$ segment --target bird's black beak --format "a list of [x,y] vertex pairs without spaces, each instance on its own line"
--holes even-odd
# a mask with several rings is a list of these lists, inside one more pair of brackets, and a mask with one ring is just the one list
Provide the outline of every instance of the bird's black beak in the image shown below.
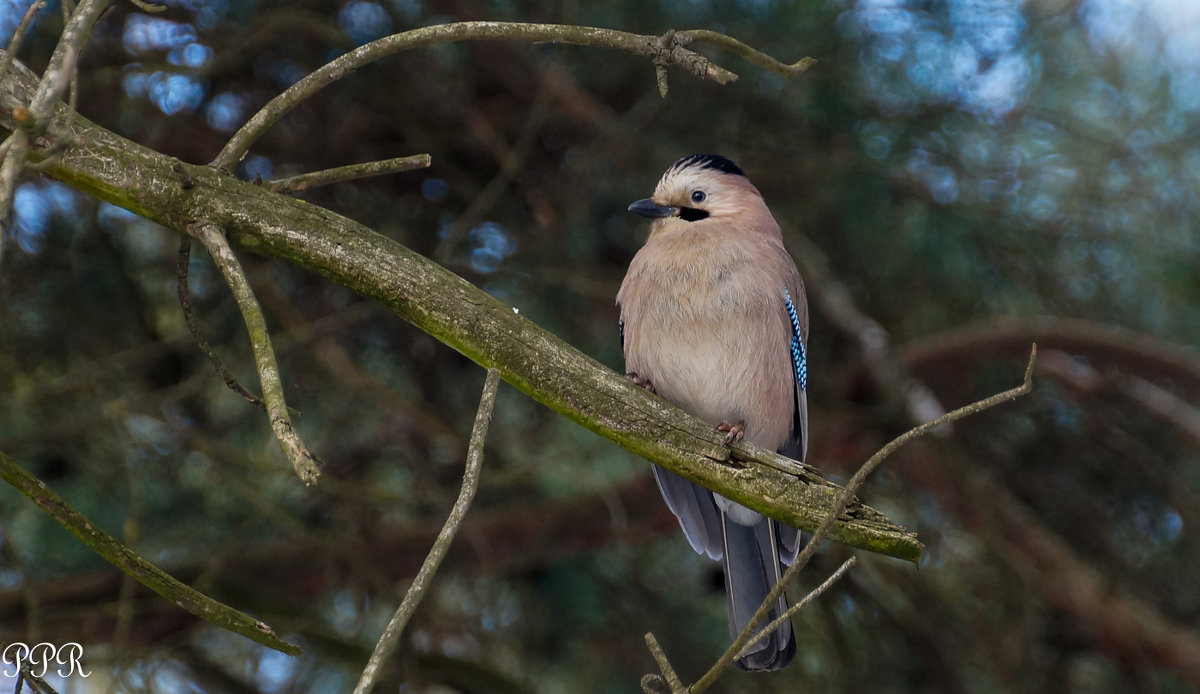
[[679,215],[679,209],[677,207],[661,205],[652,201],[651,199],[642,199],[631,204],[628,208],[628,210],[644,217],[651,218],[660,218]]

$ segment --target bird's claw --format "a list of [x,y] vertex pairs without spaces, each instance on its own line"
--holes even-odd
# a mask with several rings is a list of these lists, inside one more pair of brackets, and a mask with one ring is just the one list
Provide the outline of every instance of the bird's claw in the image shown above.
[[741,441],[744,435],[745,427],[744,420],[733,424],[723,421],[714,428],[718,431],[728,432],[724,439],[724,445],[729,445],[735,441]]
[[651,393],[656,393],[655,388],[650,380],[641,377],[636,373],[630,372],[625,375],[632,383],[647,390]]

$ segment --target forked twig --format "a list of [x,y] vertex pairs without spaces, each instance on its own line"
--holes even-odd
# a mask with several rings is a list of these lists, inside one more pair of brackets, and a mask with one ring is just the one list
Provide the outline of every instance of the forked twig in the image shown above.
[[284,396],[280,374],[264,316],[243,269],[233,253],[223,232],[213,224],[192,224],[187,230],[203,244],[224,277],[234,296],[249,335],[267,411],[273,431],[285,454],[304,483],[310,485],[316,483],[320,473],[317,458],[309,451],[293,427]]

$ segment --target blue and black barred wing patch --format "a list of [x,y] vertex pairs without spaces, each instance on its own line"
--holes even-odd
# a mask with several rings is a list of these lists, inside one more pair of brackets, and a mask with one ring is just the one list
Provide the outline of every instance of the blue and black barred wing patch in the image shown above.
[[783,291],[786,309],[792,329],[792,335],[790,343],[790,350],[796,382],[801,392],[806,391],[807,377],[807,359],[806,350],[803,342],[799,317],[789,292],[785,286]]
[[787,316],[792,332],[789,349],[793,370],[793,382],[794,404],[791,436],[785,446],[778,451],[801,462],[806,459],[808,444],[807,407],[806,389],[807,385],[807,356],[799,314],[786,285],[783,289],[783,297]]

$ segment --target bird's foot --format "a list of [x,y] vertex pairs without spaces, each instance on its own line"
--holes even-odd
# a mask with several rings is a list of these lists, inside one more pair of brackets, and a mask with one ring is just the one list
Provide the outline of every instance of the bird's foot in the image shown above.
[[745,423],[743,419],[733,424],[723,421],[714,428],[718,431],[728,432],[724,439],[724,444],[729,445],[735,441],[741,441],[744,435],[745,427]]
[[630,372],[625,375],[632,383],[647,390],[651,393],[656,393],[655,388],[650,380],[641,377],[636,373]]

